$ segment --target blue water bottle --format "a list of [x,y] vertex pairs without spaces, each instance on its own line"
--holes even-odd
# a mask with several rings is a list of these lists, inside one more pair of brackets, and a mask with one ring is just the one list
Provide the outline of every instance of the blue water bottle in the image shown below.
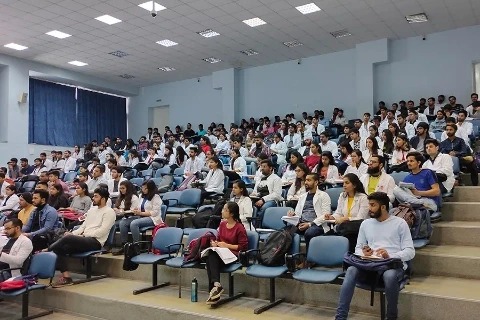
[[198,302],[198,283],[196,278],[193,278],[191,285],[191,302]]

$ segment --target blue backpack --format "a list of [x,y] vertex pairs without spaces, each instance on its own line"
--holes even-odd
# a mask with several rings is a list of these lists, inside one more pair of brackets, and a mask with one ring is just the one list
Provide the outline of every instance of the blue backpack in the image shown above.
[[412,240],[419,239],[430,239],[432,233],[432,229],[430,214],[429,210],[423,206],[417,207],[414,206],[415,220],[414,224],[411,229]]

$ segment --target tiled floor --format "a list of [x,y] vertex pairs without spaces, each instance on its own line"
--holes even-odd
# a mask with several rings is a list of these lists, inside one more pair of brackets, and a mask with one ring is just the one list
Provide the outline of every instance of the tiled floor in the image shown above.
[[[21,306],[22,305],[3,301],[5,302],[0,302],[0,320],[8,320],[19,319],[21,316]],[[62,313],[56,313],[40,318],[46,320],[87,320],[89,319]],[[29,315],[34,315],[37,313],[45,311],[37,308],[30,307],[29,311]]]

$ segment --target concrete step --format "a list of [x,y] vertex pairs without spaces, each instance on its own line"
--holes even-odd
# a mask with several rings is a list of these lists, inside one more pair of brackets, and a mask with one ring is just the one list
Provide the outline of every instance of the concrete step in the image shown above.
[[[49,289],[43,292],[34,292],[31,299],[32,303],[56,309],[68,310],[77,314],[107,319],[146,319],[148,313],[148,319],[160,318],[164,320],[177,319],[253,319],[253,309],[263,305],[266,301],[244,297],[229,303],[216,309],[212,309],[203,303],[207,296],[207,291],[199,291],[199,303],[191,303],[189,290],[183,290],[182,298],[178,299],[178,290],[174,287],[168,287],[134,296],[132,290],[146,286],[144,282],[111,278],[58,289]],[[480,311],[480,295],[478,288],[480,281],[429,276],[416,278],[401,292],[399,302],[399,318],[406,320],[451,320],[454,313],[454,319],[476,319]],[[281,320],[306,319],[332,319],[338,298],[340,286],[332,285],[305,285],[292,280],[279,279],[277,289],[277,298],[284,297],[287,302],[254,317],[263,319]],[[369,320],[378,319],[378,298],[373,308],[369,306],[370,292],[363,290],[356,290],[352,303],[352,310],[349,319],[356,320]],[[250,280],[249,285],[262,285],[268,287],[265,281]],[[289,303],[293,300],[302,300],[302,305]],[[360,310],[374,313],[375,316],[357,312]],[[284,281],[288,281],[288,289],[282,286]],[[323,300],[328,297],[329,309]],[[318,300],[312,304],[312,299]]]
[[480,201],[480,187],[466,186],[459,186],[454,188],[454,193],[453,197],[446,200],[446,201],[451,202],[476,202]]
[[[283,319],[281,320],[311,319],[328,320],[333,319],[335,313],[333,309],[283,303],[274,308],[254,317],[253,310],[265,304],[263,300],[248,298],[242,298],[231,302],[216,309],[211,308],[205,304],[208,295],[207,291],[199,291],[197,304],[190,302],[190,290],[183,290],[182,298],[178,298],[178,289],[174,287],[168,287],[134,296],[131,290],[144,287],[147,283],[137,281],[118,279],[104,279],[99,281],[57,289],[50,289],[40,294],[32,293],[32,302],[39,305],[62,309],[66,308],[76,313],[102,318],[123,320],[132,319],[192,320],[215,319],[241,320],[255,318],[270,320]],[[371,315],[352,312],[350,319],[355,320],[373,320],[379,318]]]
[[[21,304],[12,302],[4,301],[0,303],[0,320],[7,320],[16,319],[20,318],[22,310]],[[64,313],[55,311],[53,314],[42,317],[41,319],[46,320],[103,320],[103,319],[91,317],[81,316]],[[29,315],[32,316],[47,310],[33,307],[29,307]]]
[[434,231],[431,240],[431,244],[436,245],[448,245],[471,246],[480,246],[480,237],[478,236],[480,233],[480,222],[472,221],[446,221],[434,224]]
[[468,246],[452,246],[448,245],[436,246],[430,245],[417,251],[413,264],[414,275],[429,275],[450,277],[474,279],[480,280],[480,274],[472,271],[480,269],[480,248]]
[[461,175],[460,173],[461,184],[465,186],[472,186],[471,177],[470,173],[462,173]]
[[480,202],[445,202],[442,206],[442,219],[445,221],[476,221],[480,222]]

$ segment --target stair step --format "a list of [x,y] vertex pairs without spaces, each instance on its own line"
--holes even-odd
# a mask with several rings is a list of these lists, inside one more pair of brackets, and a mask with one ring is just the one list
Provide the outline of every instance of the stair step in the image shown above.
[[480,237],[477,236],[480,234],[480,222],[474,221],[467,222],[465,221],[446,221],[434,224],[434,231],[431,240],[431,244],[436,245],[449,245],[472,246],[480,246]]
[[436,246],[430,245],[417,251],[413,264],[413,268],[415,275],[429,275],[451,277],[475,279],[480,280],[480,274],[472,271],[473,270],[480,270],[480,248],[468,246],[452,246],[448,245]]
[[480,187],[468,186],[459,186],[454,188],[454,192],[453,197],[448,199],[448,201],[457,202],[476,202],[480,200]]
[[[478,210],[480,207],[480,202],[446,202],[442,204],[442,219],[445,221],[480,221],[480,210]],[[477,193],[480,194],[480,187]]]

